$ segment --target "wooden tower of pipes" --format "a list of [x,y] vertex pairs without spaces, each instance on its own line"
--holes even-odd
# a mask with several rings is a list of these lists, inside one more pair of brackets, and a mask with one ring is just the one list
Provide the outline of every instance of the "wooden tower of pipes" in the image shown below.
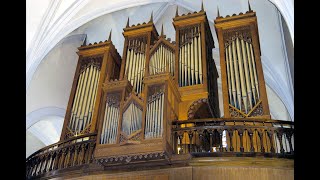
[[219,9],[217,18],[214,20],[216,32],[219,42],[222,88],[223,96],[224,118],[231,118],[238,117],[245,118],[250,117],[271,119],[269,109],[261,61],[261,55],[259,41],[258,29],[256,13],[251,10],[250,3],[249,5],[249,10],[245,14],[241,13],[238,15],[234,14],[231,16],[228,15],[224,18],[219,15]]
[[79,57],[73,82],[64,122],[60,140],[65,140],[69,138],[77,136],[95,132],[96,130],[97,117],[100,114],[98,110],[100,105],[101,93],[101,89],[103,82],[115,79],[119,79],[121,58],[111,40],[111,31],[107,41],[87,45],[85,44],[78,48],[78,53]]

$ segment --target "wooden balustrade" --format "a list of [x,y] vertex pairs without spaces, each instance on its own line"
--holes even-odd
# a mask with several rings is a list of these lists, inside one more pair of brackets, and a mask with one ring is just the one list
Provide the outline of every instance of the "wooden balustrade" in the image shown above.
[[190,153],[195,156],[250,156],[283,157],[292,158],[294,153],[294,123],[289,121],[285,121],[265,119],[243,118],[212,118],[208,119],[197,119],[180,121],[173,121],[173,128],[174,152],[177,154],[181,154]]
[[93,158],[93,151],[95,146],[96,140],[96,133],[91,133],[93,134],[88,134],[79,136],[63,141],[59,142],[43,148],[37,151],[31,155],[26,159],[26,175],[27,179],[30,179],[38,177],[48,172],[67,168],[87,164],[92,162]]

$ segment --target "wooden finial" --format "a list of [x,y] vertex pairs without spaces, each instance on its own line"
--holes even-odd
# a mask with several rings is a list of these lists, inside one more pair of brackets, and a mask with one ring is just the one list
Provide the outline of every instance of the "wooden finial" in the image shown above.
[[251,12],[252,11],[249,0],[248,1],[249,12]]
[[129,16],[127,22],[126,27],[129,27]]
[[201,11],[204,11],[203,0],[202,0],[201,7]]
[[161,32],[161,36],[163,36],[164,35],[163,24],[162,22]]
[[148,22],[153,22],[153,10],[151,13],[150,21]]
[[109,35],[108,41],[111,41],[111,38],[112,30],[111,28]]
[[176,7],[176,13],[175,17],[176,17],[180,16],[178,14],[178,4]]
[[83,46],[87,46],[86,45],[87,41],[86,43],[87,39],[87,35],[85,33],[85,37],[83,42]]
[[220,17],[219,8],[217,6],[217,17]]

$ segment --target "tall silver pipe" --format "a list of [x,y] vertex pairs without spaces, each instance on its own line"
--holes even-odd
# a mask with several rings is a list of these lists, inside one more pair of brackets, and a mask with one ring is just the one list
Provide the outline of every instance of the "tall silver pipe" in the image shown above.
[[230,73],[230,78],[231,82],[229,83],[231,83],[232,95],[233,99],[232,97],[234,104],[232,104],[236,107],[237,102],[236,97],[237,97],[236,94],[235,78],[234,75],[234,65],[233,61],[236,61],[232,59],[231,44],[229,45],[227,50],[228,50],[229,61]]
[[244,68],[245,73],[246,85],[247,95],[249,99],[249,103],[250,109],[251,110],[253,106],[252,103],[252,93],[250,83],[250,79],[249,75],[248,64],[246,50],[245,44],[243,39],[241,39],[241,46],[243,58]]
[[[202,76],[203,78],[202,71],[203,73],[202,68],[202,55],[201,48],[202,50],[201,45],[201,36],[200,29],[199,30],[198,45],[198,50],[199,60],[198,58],[199,64],[199,74],[200,84],[204,83],[203,82]],[[197,27],[199,28],[201,27]]]
[[242,109],[241,104],[241,97],[240,84],[239,75],[237,58],[236,53],[235,41],[236,40],[232,41],[232,49],[233,59],[235,74],[236,83],[236,87],[238,102],[238,107],[236,108]]
[[239,39],[240,38],[236,38],[236,45],[238,61],[239,72],[240,76],[240,81],[241,93],[244,106],[246,114],[247,113],[248,113],[247,101],[247,97],[246,86],[244,76],[243,67],[243,63],[241,53]]

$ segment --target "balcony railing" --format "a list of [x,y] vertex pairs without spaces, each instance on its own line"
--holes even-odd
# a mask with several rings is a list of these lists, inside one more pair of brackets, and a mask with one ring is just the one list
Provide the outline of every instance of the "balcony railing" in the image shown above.
[[181,121],[173,121],[173,146],[175,154],[183,154],[190,153],[194,156],[250,156],[281,157],[292,158],[294,153],[294,123],[290,121],[285,121],[265,119],[241,118],[213,118],[209,119],[198,119]]
[[43,148],[37,151],[31,155],[26,159],[26,173],[27,179],[35,178],[43,176],[44,174],[48,172],[67,168],[76,166],[80,166],[86,164],[91,163],[93,158],[93,153],[96,141],[96,133],[92,134],[88,134],[79,136],[63,141],[59,142]]

